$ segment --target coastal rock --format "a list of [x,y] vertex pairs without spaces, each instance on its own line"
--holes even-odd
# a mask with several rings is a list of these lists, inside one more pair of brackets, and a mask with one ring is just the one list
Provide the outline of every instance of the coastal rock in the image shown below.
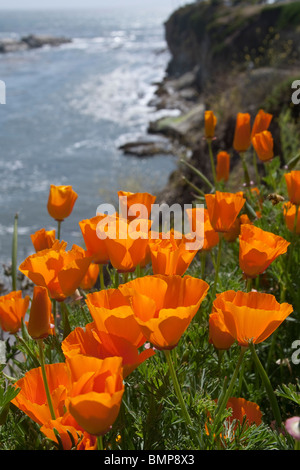
[[62,37],[55,37],[43,35],[35,35],[31,34],[20,39],[16,39],[8,38],[0,39],[0,53],[18,52],[31,49],[40,48],[44,46],[49,46],[53,47],[61,45],[66,43],[70,43],[71,39],[66,38]]
[[169,155],[174,153],[173,143],[168,139],[157,139],[153,141],[148,140],[128,142],[120,146],[119,149],[123,151],[125,155],[137,156],[143,158],[150,157],[156,155]]

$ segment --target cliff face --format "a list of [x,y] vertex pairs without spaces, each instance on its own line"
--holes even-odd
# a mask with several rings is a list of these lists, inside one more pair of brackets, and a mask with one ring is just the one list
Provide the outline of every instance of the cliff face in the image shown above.
[[212,78],[231,71],[264,66],[281,67],[290,67],[299,65],[300,55],[300,2],[276,4],[272,6],[258,5],[253,5],[230,7],[225,5],[205,2],[195,2],[176,11],[165,24],[166,38],[172,57],[168,69],[168,74],[177,76],[196,68],[199,89],[201,90],[207,81]]
[[[274,115],[270,129],[274,137],[275,154],[282,156],[282,161],[300,147],[300,140],[296,135],[300,136],[300,105],[295,105],[291,102],[292,82],[300,78],[300,2],[284,2],[273,5],[248,5],[232,7],[227,6],[220,0],[214,0],[210,2],[203,1],[182,7],[173,13],[165,24],[166,39],[172,57],[167,69],[167,77],[158,89],[159,107],[176,108],[182,110],[179,117],[165,119],[150,125],[150,131],[168,135],[182,147],[190,151],[192,163],[203,171],[207,176],[211,176],[207,155],[207,150],[203,136],[204,109],[212,109],[218,118],[217,138],[214,142],[214,151],[227,150],[232,153],[232,167],[240,160],[232,151],[232,145],[236,116],[237,112],[249,112],[253,119],[260,107]],[[202,182],[184,168],[180,167],[172,176],[169,185],[161,198],[171,203],[175,201],[190,202],[194,195],[190,187],[184,182],[185,177],[202,188]]]

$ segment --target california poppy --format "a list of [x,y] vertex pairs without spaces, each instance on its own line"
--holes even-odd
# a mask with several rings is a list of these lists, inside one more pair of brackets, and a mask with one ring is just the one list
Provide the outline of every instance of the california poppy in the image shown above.
[[[286,225],[288,229],[292,232],[294,232],[294,229],[297,234],[300,234],[300,211],[298,208],[298,214],[297,211],[297,206],[289,202],[283,205],[283,212]],[[296,224],[295,222],[296,214],[297,214]]]
[[74,293],[79,286],[85,275],[92,260],[90,257],[86,256],[85,250],[74,244],[70,251],[66,251],[67,242],[60,242],[56,241],[52,248],[40,251],[26,258],[20,265],[19,270],[35,284],[40,286],[47,287],[50,297],[58,301],[62,301]]
[[41,339],[45,338],[50,334],[52,334],[52,330],[54,325],[51,323],[52,315],[51,309],[52,307],[51,301],[49,297],[47,288],[39,286],[34,286],[33,293],[33,297],[31,305],[29,319],[27,327],[29,335],[34,339]]
[[258,157],[261,161],[269,161],[274,157],[273,144],[274,146],[272,134],[267,130],[266,130],[259,133],[255,134],[253,138],[252,139],[252,143]]
[[0,327],[5,331],[14,334],[21,328],[22,321],[26,314],[27,310],[29,306],[30,298],[28,295],[22,298],[22,290],[18,291],[13,291],[5,295],[0,297]]
[[79,286],[80,288],[84,290],[88,290],[92,289],[95,285],[99,276],[99,265],[95,263],[92,262],[89,266],[87,271]]
[[118,191],[119,202],[120,206],[120,216],[129,220],[133,220],[137,217],[144,219],[150,218],[152,206],[155,202],[156,196],[146,192],[137,192],[137,193],[122,191]]
[[273,117],[273,115],[269,113],[266,113],[264,110],[260,109],[256,115],[252,128],[251,135],[251,141],[255,135],[268,129],[270,124]]
[[112,215],[114,216],[107,216],[107,224],[105,220],[97,226],[97,233],[100,238],[104,240],[111,265],[119,272],[131,272],[135,270],[137,266],[141,264],[146,259],[149,234],[149,230],[151,223],[149,220],[143,219],[137,219],[132,221]]
[[57,445],[62,446],[62,450],[70,450],[75,448],[77,450],[97,450],[97,438],[94,436],[84,431],[76,422],[70,413],[65,413],[62,417],[49,421],[41,426],[40,431],[50,440],[57,443]]
[[100,224],[106,217],[105,213],[91,218],[80,221],[79,224],[85,244],[88,257],[92,255],[94,263],[101,264],[107,264],[109,261],[109,257],[107,249],[105,243],[105,241],[98,236],[97,231],[98,224]]
[[237,152],[242,153],[246,151],[250,147],[251,141],[251,134],[250,113],[239,113],[237,114],[233,145],[234,148]]
[[226,350],[230,348],[235,341],[233,337],[228,331],[227,327],[224,323],[223,315],[221,311],[217,312],[212,312],[209,317],[209,343],[214,345],[215,348],[219,350]]
[[249,343],[257,344],[267,339],[293,311],[292,305],[285,303],[280,304],[273,295],[254,291],[248,293],[240,291],[236,291],[229,290],[217,295],[216,299],[213,303],[213,311],[222,313],[224,324],[229,334],[237,341],[240,346],[248,347]]
[[76,356],[66,359],[66,365],[70,374],[70,378],[72,386],[65,403],[67,410],[73,417],[80,427],[90,434],[99,436],[108,432],[111,426],[115,421],[118,416],[124,391],[124,387],[122,369],[122,359],[118,357],[109,357],[102,360],[97,358],[86,356]]
[[210,251],[214,246],[218,245],[219,241],[219,234],[213,228],[210,222],[208,211],[206,208],[194,207],[196,208],[186,209],[191,233],[196,234],[196,235],[200,241],[203,237],[203,244],[200,251]]
[[[52,417],[50,411],[47,400],[41,367],[31,369],[20,379],[15,383],[15,387],[20,389],[19,393],[11,402],[21,410],[40,426],[50,421]],[[45,367],[49,389],[54,410],[56,417],[61,416],[67,394],[70,387],[69,375],[65,363],[54,363],[52,364],[46,364]]]
[[229,177],[230,167],[230,156],[228,152],[224,151],[220,151],[217,155],[217,160],[216,171],[217,181],[221,181],[222,180],[227,181]]
[[264,272],[275,259],[282,254],[286,253],[288,247],[290,243],[283,238],[270,232],[265,231],[254,225],[242,224],[239,239],[239,260],[240,268],[246,276],[252,278]]
[[59,186],[51,185],[49,195],[47,206],[48,211],[51,217],[58,221],[62,221],[70,215],[73,209],[75,203],[78,197],[77,193],[72,189],[72,186],[65,186],[63,185]]
[[55,230],[48,230],[47,232],[44,228],[37,231],[33,234],[30,236],[31,240],[36,252],[39,251],[49,248],[51,248],[54,243],[56,239],[55,232]]
[[211,224],[215,231],[220,232],[228,232],[231,228],[239,214],[246,201],[244,197],[243,192],[231,193],[215,191],[217,192],[214,194],[206,194],[205,197],[208,212]]
[[291,172],[284,175],[285,177],[288,193],[289,199],[292,204],[300,205],[300,170],[294,170],[296,171],[291,171]]
[[165,350],[173,349],[178,343],[182,335],[199,309],[201,303],[207,294],[209,286],[205,281],[187,275],[183,277],[176,275],[170,276],[154,275],[135,279],[119,287],[124,296],[129,298],[137,321],[146,339],[158,349]]
[[[171,230],[166,238],[160,238],[149,243],[152,265],[153,274],[173,275],[174,274],[183,275],[190,265],[198,251],[198,248],[203,244],[199,242],[197,245],[196,237],[189,238],[188,236],[180,233],[176,235],[177,231]],[[195,249],[189,249],[189,243],[195,243]]]
[[81,355],[74,355],[62,363],[45,364],[46,374],[56,419],[52,420],[46,397],[41,368],[31,369],[24,376],[15,383],[16,388],[21,388],[18,394],[11,402],[41,426],[54,427],[57,422],[65,426],[72,426],[80,432],[85,431],[93,435],[101,435],[108,431],[118,415],[124,389],[122,370],[122,359],[118,357],[110,357],[103,360],[93,357]]
[[211,139],[214,137],[215,133],[215,128],[217,121],[217,119],[213,112],[214,111],[208,110],[206,111],[205,112],[204,120],[205,128],[205,135],[207,139]]

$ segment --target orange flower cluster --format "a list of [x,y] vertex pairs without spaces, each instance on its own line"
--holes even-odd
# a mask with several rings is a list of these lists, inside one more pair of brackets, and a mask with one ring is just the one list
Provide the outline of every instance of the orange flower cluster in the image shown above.
[[[151,216],[156,197],[148,193],[118,192],[119,211],[111,215],[101,214],[78,222],[85,248],[75,245],[68,251],[66,242],[58,240],[54,230],[41,229],[31,236],[35,252],[22,262],[18,269],[35,284],[29,310],[30,296],[23,298],[20,290],[0,297],[0,327],[14,335],[21,327],[23,321],[27,326],[28,334],[41,345],[46,337],[57,334],[51,301],[65,312],[65,301],[79,289],[83,289],[81,307],[88,312],[92,320],[65,333],[60,346],[65,361],[46,365],[30,370],[14,384],[20,390],[12,403],[39,425],[42,433],[65,449],[97,449],[97,439],[107,433],[118,417],[125,388],[124,379],[159,351],[163,351],[169,362],[170,351],[176,348],[206,298],[209,298],[208,341],[218,350],[228,350],[235,343],[244,348],[266,341],[293,311],[293,306],[285,302],[279,303],[273,295],[258,291],[227,290],[217,293],[217,275],[212,290],[206,281],[187,274],[197,254],[211,252],[218,245],[218,259],[214,266],[217,274],[221,261],[222,243],[235,242],[239,254],[237,262],[244,277],[251,280],[266,271],[277,258],[287,253],[290,243],[279,235],[263,230],[254,224],[259,216],[257,210],[250,219],[246,210],[249,197],[254,197],[258,189],[253,188],[247,192],[229,192],[214,190],[203,198],[206,206],[186,210],[190,229],[185,234],[174,229],[158,232],[153,232]],[[260,109],[251,128],[249,113],[238,113],[233,145],[236,151],[244,153],[252,145],[261,161],[273,159],[273,140],[268,128],[273,116]],[[60,222],[71,214],[77,197],[71,186],[51,186],[47,207],[51,217]],[[300,171],[293,171],[284,175],[290,200],[284,207],[284,216],[288,229],[299,234]],[[225,406],[233,410],[229,422],[236,421],[261,424],[261,412],[257,404],[238,398],[231,397]],[[109,265],[108,272],[122,273],[123,283],[111,286],[94,289],[103,265]],[[222,151],[217,154],[217,181],[229,179],[230,154]],[[205,135],[209,142],[214,138],[217,120],[212,111],[205,111]],[[25,322],[25,314],[29,312],[29,321]],[[149,272],[140,271],[147,266]]]

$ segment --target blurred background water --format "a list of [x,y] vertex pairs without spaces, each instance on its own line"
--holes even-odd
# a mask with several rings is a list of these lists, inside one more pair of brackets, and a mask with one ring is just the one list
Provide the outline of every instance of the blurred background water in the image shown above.
[[99,204],[106,202],[117,204],[117,190],[147,191],[155,193],[163,188],[176,164],[173,156],[160,155],[146,159],[125,156],[117,147],[121,144],[145,134],[149,121],[158,118],[160,114],[148,105],[156,88],[154,84],[163,78],[169,57],[165,42],[163,23],[171,13],[170,4],[146,9],[118,9],[59,11],[2,11],[0,17],[0,37],[21,37],[31,34],[44,34],[71,38],[73,42],[56,47],[48,47],[0,55],[0,79],[6,83],[6,104],[0,106],[0,264],[10,262],[14,214],[19,213],[18,262],[34,251],[29,235],[42,228],[56,228],[56,222],[51,219],[46,208],[50,184],[61,185],[72,185],[79,196],[71,216],[62,224],[62,236],[70,248],[73,243],[82,244],[78,222],[83,219],[93,217]]

